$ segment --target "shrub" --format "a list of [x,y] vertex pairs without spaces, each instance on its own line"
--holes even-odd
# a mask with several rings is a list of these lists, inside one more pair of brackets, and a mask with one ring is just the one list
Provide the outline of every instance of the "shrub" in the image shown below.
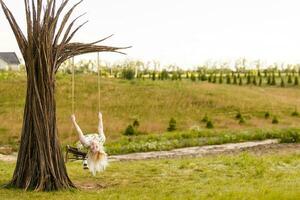
[[236,119],[241,119],[242,117],[242,113],[241,115],[240,110],[236,115]]
[[244,117],[240,116],[242,117],[239,119],[239,124],[245,124],[246,121],[245,121]]
[[208,122],[207,120],[206,127],[206,128],[211,129],[215,128],[214,127],[214,126],[211,120],[209,120]]
[[129,125],[126,129],[124,133],[124,135],[129,136],[131,136],[136,135],[136,131],[134,127],[132,126],[134,125]]
[[209,119],[206,113],[205,115],[201,121],[205,123],[209,121]]
[[270,113],[268,112],[266,112],[264,116],[266,120],[267,119],[270,117]]
[[272,122],[272,124],[278,124],[279,122],[278,118],[276,117],[278,116],[274,116]]
[[138,128],[140,125],[139,121],[136,119],[135,119],[133,123],[133,127],[136,128]]
[[176,130],[176,120],[173,118],[171,118],[169,122],[169,126],[167,130],[167,131],[171,132]]
[[291,115],[296,117],[299,116],[299,112],[297,110],[297,106],[294,111],[294,113],[293,111]]

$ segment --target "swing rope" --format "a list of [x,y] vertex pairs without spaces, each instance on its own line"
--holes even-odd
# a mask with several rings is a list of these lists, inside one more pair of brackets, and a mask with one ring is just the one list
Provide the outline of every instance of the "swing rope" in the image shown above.
[[100,101],[101,95],[100,83],[102,82],[100,82],[101,74],[100,64],[99,57],[99,53],[97,53],[97,62],[98,78],[98,112],[102,111],[101,110],[101,105]]
[[74,56],[71,61],[72,63],[71,62],[72,68],[72,114],[76,113],[75,112],[75,67]]
[[[72,70],[72,96],[71,94],[72,102],[72,112],[74,115],[75,111],[75,67],[74,56],[71,60]],[[97,83],[98,81],[98,110],[100,113],[101,107],[101,102],[100,104],[101,94],[101,90],[100,85],[101,87],[101,80],[100,82],[101,76],[101,72],[100,63],[99,52],[97,55],[97,66],[98,78]]]

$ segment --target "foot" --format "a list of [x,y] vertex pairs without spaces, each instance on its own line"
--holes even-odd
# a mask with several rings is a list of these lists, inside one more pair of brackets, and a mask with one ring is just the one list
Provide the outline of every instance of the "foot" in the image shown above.
[[83,162],[83,169],[86,169],[84,170],[89,169],[87,163],[87,161],[85,159]]

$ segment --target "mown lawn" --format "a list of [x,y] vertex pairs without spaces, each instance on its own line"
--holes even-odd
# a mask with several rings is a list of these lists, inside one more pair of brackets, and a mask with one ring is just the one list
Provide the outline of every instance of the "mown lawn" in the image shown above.
[[[300,155],[299,151],[290,152],[272,153],[264,154],[247,152],[230,155],[211,156],[200,158],[170,159],[164,160],[153,160],[133,162],[121,162],[111,163],[108,169],[104,173],[100,174],[96,177],[92,177],[87,171],[82,171],[80,163],[72,163],[68,164],[68,168],[71,179],[80,187],[84,189],[78,190],[61,192],[45,193],[25,192],[18,190],[14,190],[0,189],[0,195],[1,199],[7,200],[11,199],[16,200],[20,199],[24,200],[31,199],[47,200],[56,199],[136,199],[228,199],[268,199],[272,200],[277,199],[300,199]],[[12,174],[14,165],[0,162],[0,185],[8,181]]]

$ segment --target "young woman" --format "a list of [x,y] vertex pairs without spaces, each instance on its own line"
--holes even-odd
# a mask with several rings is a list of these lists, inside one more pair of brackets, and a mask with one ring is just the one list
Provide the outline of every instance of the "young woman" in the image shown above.
[[75,114],[71,115],[71,119],[76,130],[77,131],[80,143],[85,147],[88,148],[87,161],[84,161],[84,165],[88,164],[86,165],[95,177],[96,173],[105,170],[108,164],[108,160],[107,155],[104,150],[104,145],[106,138],[103,129],[102,115],[99,111],[98,117],[99,121],[98,130],[98,134],[90,134],[84,135],[81,129],[78,124],[77,125]]

